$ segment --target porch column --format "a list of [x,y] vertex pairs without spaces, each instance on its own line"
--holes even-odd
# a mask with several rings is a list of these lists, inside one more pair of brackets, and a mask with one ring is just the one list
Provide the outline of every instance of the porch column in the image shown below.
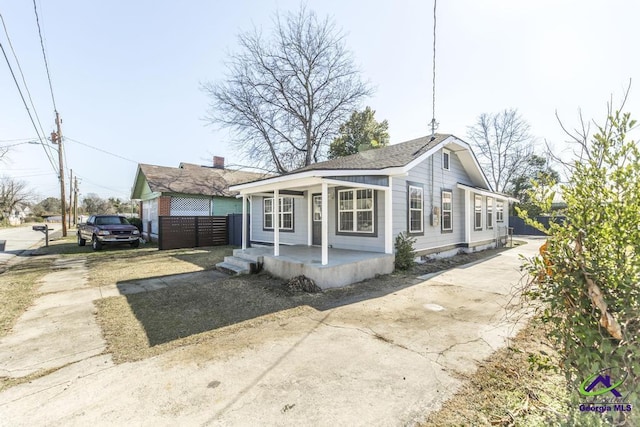
[[[465,229],[465,243],[470,244],[471,242],[471,233],[472,221],[473,213],[471,209],[470,196],[470,192],[464,188],[464,207]],[[453,213],[452,215],[452,223],[453,221]],[[452,202],[453,205],[453,199]]]
[[313,209],[312,198],[313,200],[312,191],[308,189],[307,194],[307,202],[308,218],[307,241],[307,245],[312,247],[313,218]]
[[392,211],[393,213],[392,204],[392,178],[393,177],[389,176],[388,189],[385,190],[385,254],[394,254],[393,241],[393,222]]
[[243,194],[242,197],[242,234],[241,232],[242,240],[242,250],[245,250],[247,246],[246,242],[247,240],[247,235],[246,237],[247,231],[247,196]]
[[321,223],[322,231],[322,256],[321,265],[328,265],[328,184],[323,181],[322,184],[322,194],[321,213],[322,219]]
[[279,256],[279,197],[279,189],[274,190],[273,214],[274,239],[274,256]]

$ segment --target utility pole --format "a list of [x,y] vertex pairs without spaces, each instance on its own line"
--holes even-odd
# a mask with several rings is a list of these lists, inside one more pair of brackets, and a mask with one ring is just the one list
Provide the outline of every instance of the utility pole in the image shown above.
[[76,175],[74,182],[74,201],[73,205],[74,217],[74,225],[76,225],[77,227],[78,221],[78,204],[77,206],[78,200],[78,182],[77,177]]
[[59,174],[61,198],[61,211],[62,236],[67,237],[66,210],[66,203],[65,186],[64,173],[63,148],[61,126],[61,121],[58,113],[56,110],[56,120],[57,132],[52,132],[51,136],[53,144],[58,144],[59,170]]
[[68,229],[71,229],[72,218],[73,214],[72,215],[73,197],[73,173],[72,169],[70,169],[69,188],[69,206]]

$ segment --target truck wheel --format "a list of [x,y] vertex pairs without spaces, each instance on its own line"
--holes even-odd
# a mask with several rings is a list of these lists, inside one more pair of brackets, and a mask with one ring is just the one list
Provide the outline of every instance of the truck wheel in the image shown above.
[[81,238],[81,235],[79,234],[78,233],[77,238],[78,246],[85,246],[86,244],[86,239]]
[[133,248],[135,248],[139,247],[140,242],[138,238],[137,240],[130,242],[130,246]]
[[94,235],[92,239],[92,247],[94,251],[98,251],[102,249],[102,243],[98,240],[96,236]]

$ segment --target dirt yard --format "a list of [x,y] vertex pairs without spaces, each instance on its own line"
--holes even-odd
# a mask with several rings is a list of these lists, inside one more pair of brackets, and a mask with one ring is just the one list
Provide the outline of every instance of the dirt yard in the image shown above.
[[[194,280],[186,275],[183,284],[154,291],[107,298],[96,301],[98,312],[97,316],[108,344],[108,349],[116,363],[134,361],[157,355],[172,349],[235,333],[242,328],[251,328],[274,318],[282,319],[298,315],[308,309],[312,311],[327,309],[385,295],[421,282],[417,277],[492,257],[505,249],[495,249],[469,254],[461,254],[450,258],[430,261],[417,265],[409,271],[400,271],[370,279],[354,285],[325,291],[320,293],[290,292],[285,285],[285,281],[271,276],[267,273],[223,279],[209,279],[203,275]],[[126,281],[118,284],[126,285]]]

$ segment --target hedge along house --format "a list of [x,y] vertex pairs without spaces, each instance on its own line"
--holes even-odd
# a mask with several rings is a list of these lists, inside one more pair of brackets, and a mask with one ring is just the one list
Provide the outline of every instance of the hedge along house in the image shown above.
[[237,193],[229,190],[228,186],[263,178],[268,175],[257,173],[226,169],[224,165],[224,157],[214,156],[213,167],[182,163],[177,168],[143,164],[138,165],[131,198],[140,201],[140,209],[143,228],[143,236],[148,240],[158,240],[159,216],[224,216],[229,214],[242,212],[242,201],[236,197]]
[[[495,247],[507,233],[509,197],[493,191],[468,144],[452,135],[437,134],[311,165],[283,175],[229,187],[233,191],[238,191],[244,202],[243,218],[251,214],[250,236],[243,237],[243,250],[235,251],[234,256],[250,259],[250,253],[262,255],[265,270],[286,279],[297,274],[305,274],[323,288],[341,286],[393,271],[394,240],[403,231],[416,238],[415,249],[419,255],[443,256]],[[255,246],[260,243],[273,247],[266,250]],[[372,262],[355,261],[364,257]],[[247,240],[254,246],[247,250]]]

